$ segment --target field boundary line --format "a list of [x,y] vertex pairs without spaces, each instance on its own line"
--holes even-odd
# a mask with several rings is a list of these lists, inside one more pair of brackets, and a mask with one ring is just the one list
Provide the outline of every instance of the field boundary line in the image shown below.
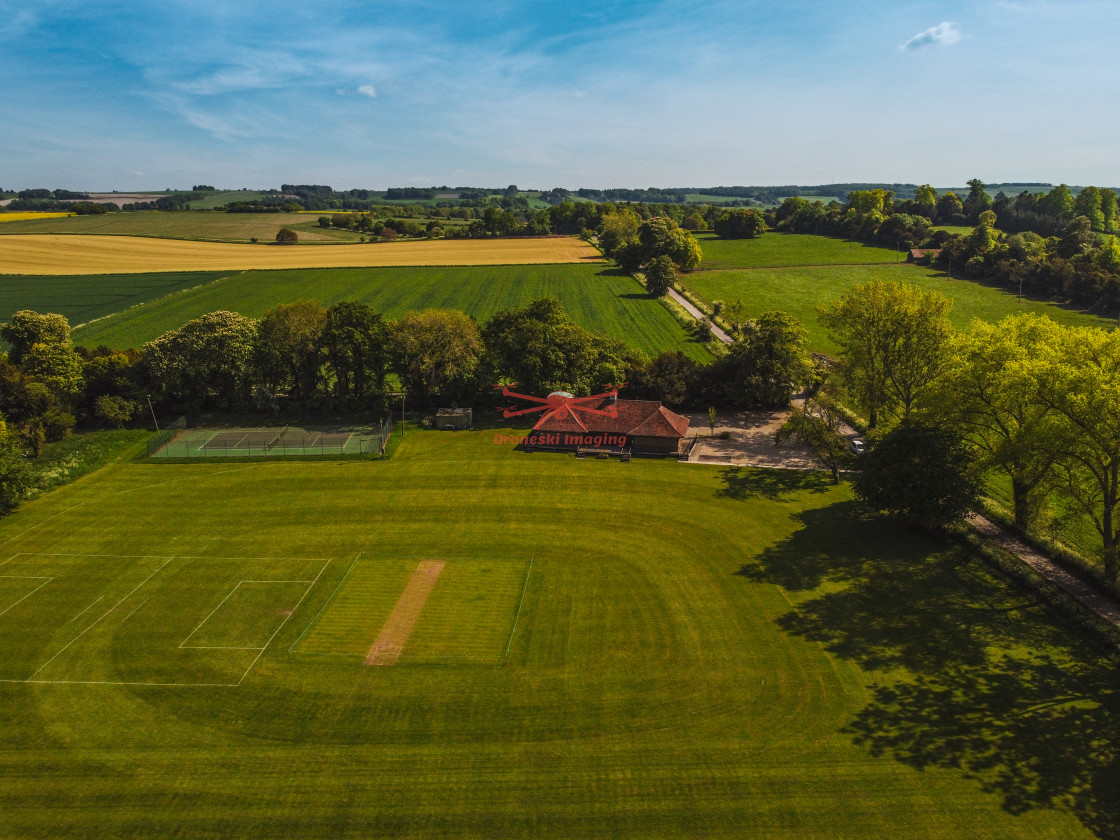
[[206,615],[184,639],[178,646],[179,649],[183,649],[187,642],[229,599],[237,590],[241,585],[242,581],[239,581],[213,609],[210,613]]
[[362,556],[362,552],[359,552],[339,582],[324,603],[297,637],[288,650],[290,654],[296,646],[314,625],[346,581],[356,564]]
[[213,687],[236,688],[240,685],[236,683],[171,683],[128,681],[63,680],[39,680],[30,678],[23,680],[0,679],[0,683],[9,683],[51,685],[83,685],[116,686],[165,687],[190,688]]
[[507,661],[517,627],[524,600],[527,592],[528,584],[536,555],[532,555],[528,565],[519,601],[505,651],[503,655],[503,660]]
[[292,616],[299,608],[320,578],[323,573],[332,561],[328,559],[314,579],[296,604],[272,634],[264,646],[250,664],[237,683],[238,687],[242,683],[278,634],[282,631]]
[[104,598],[104,594],[102,594],[93,602],[84,609],[78,614],[68,621],[67,623],[71,623],[75,621],[83,615]]
[[105,613],[89,625],[35,671],[26,681],[29,681],[39,673],[96,625],[106,618],[110,614],[170,563],[176,558],[172,557],[167,560]]
[[18,552],[1,563],[0,564],[0,568],[1,568],[24,554],[24,552]]
[[264,648],[256,646],[212,646],[207,645],[195,646],[185,644],[228,600],[243,584],[310,584],[314,581],[302,580],[240,580],[222,600],[188,635],[178,646],[179,649],[192,650],[263,650]]
[[[203,475],[195,475],[126,489],[88,499],[49,516],[0,543],[0,546],[4,546],[41,527],[54,519],[77,509],[101,500],[153,488],[190,481],[194,481],[226,473],[251,469],[254,465],[244,465]],[[15,557],[28,552],[19,552],[7,561],[8,562]]]
[[74,617],[68,620],[67,624],[73,624],[79,618],[83,616],[100,603],[104,595],[98,595],[94,603],[84,609]]
[[3,576],[7,578],[32,579],[42,579],[44,582],[10,605],[0,612],[0,616],[2,616],[19,604],[36,593],[50,582],[56,578],[52,577],[31,576]]
[[151,600],[150,597],[145,599],[136,607],[118,624],[118,628],[121,626],[147,603]]

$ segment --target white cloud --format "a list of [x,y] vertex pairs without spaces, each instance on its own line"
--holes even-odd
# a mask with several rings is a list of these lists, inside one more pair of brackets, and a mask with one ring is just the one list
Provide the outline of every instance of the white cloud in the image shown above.
[[914,36],[899,47],[899,51],[906,52],[918,51],[933,46],[948,46],[959,42],[964,37],[958,24],[954,22],[943,22]]
[[371,98],[375,98],[377,94],[374,85],[362,85],[357,88],[357,92],[362,95]]

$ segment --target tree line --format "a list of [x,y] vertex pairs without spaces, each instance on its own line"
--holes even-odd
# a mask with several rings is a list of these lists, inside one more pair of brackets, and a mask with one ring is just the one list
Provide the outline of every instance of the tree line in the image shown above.
[[984,476],[999,475],[1010,486],[1012,512],[1017,525],[1028,532],[1043,525],[1048,499],[1060,499],[1084,513],[1100,537],[1103,580],[1115,585],[1120,571],[1120,330],[1062,326],[1044,316],[1018,315],[994,324],[976,320],[965,330],[956,331],[946,318],[952,304],[946,296],[902,283],[877,281],[853,288],[845,297],[819,311],[841,350],[838,367],[822,373],[813,395],[794,411],[785,433],[810,445],[835,469],[848,443],[841,433],[842,405],[853,405],[868,420],[867,452],[855,491],[878,508],[906,514],[922,525],[942,525],[975,507]]

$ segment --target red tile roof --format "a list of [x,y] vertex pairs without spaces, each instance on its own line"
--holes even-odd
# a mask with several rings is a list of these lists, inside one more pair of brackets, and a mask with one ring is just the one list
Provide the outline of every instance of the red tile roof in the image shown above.
[[533,431],[550,432],[622,434],[643,437],[682,438],[686,436],[690,421],[666,408],[658,401],[632,400],[618,400],[613,404],[618,413],[616,418],[580,410],[586,408],[602,411],[610,410],[612,403],[608,397],[597,401],[565,406],[545,414],[535,426]]

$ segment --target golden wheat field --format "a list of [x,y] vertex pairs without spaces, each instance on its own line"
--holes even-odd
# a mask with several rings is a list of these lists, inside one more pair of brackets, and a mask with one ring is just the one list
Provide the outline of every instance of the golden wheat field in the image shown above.
[[68,235],[9,235],[0,237],[0,273],[30,275],[83,275],[183,271],[407,266],[542,264],[589,262],[601,259],[599,251],[575,237],[561,237],[485,240],[433,240],[367,244],[350,244],[312,247],[218,243],[120,236]]
[[75,214],[68,212],[41,212],[29,211],[25,212],[17,211],[9,212],[0,213],[0,222],[8,222],[23,221],[37,219],[45,219],[69,217]]

